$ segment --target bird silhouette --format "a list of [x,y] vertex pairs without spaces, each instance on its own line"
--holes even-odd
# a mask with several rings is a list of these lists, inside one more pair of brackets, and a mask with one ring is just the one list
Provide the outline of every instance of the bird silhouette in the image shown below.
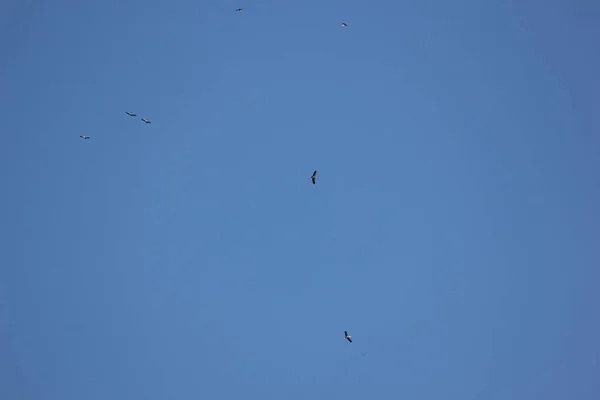
[[351,343],[352,343],[352,339],[351,336],[348,335],[347,331],[344,332],[345,336],[345,339],[349,341]]

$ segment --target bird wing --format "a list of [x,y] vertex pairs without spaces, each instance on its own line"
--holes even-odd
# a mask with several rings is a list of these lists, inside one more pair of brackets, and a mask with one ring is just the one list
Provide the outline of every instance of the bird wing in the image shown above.
[[349,337],[346,339],[351,343],[352,343],[352,339]]
[[344,331],[345,337],[348,337],[348,335],[347,331]]

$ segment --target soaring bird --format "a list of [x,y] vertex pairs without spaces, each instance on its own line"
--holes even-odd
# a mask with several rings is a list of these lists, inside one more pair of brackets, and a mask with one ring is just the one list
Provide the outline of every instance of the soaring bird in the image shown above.
[[126,112],[127,115],[133,117],[137,116],[137,114],[133,113]]
[[344,332],[345,336],[345,339],[349,341],[351,343],[352,343],[352,339],[351,336],[348,335],[347,331]]
[[151,124],[151,121],[147,120],[143,118],[141,118],[142,121],[147,124]]
[[80,135],[80,138],[83,139],[90,139],[90,137],[88,136]]
[[342,23],[341,26],[343,28],[348,26],[346,23]]
[[317,171],[315,170],[312,175],[311,179],[313,184],[317,183],[316,182],[316,177]]
[[236,12],[242,12],[243,10],[243,8],[238,8],[237,7]]

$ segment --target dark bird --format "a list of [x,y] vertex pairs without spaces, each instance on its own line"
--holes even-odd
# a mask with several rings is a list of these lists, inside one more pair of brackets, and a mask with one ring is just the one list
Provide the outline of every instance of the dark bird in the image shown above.
[[311,179],[313,184],[317,183],[316,182],[316,177],[317,171],[315,170],[312,175]]
[[91,137],[88,136],[80,135],[80,138],[83,139],[88,139]]
[[132,113],[126,112],[127,115],[130,116],[134,117],[138,115],[134,113]]
[[349,341],[351,343],[352,343],[352,339],[351,336],[348,335],[347,331],[344,332],[345,336],[345,339]]
[[243,8],[238,8],[237,7],[236,12],[242,12],[243,10]]
[[143,118],[141,118],[142,121],[147,124],[151,124],[151,121],[147,120]]
[[343,23],[342,22],[341,27],[344,27],[342,28],[349,26],[345,23]]

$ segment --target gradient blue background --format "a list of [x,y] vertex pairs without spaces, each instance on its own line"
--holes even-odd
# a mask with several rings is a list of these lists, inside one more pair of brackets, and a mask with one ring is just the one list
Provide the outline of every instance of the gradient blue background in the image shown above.
[[[0,200],[0,400],[296,399],[595,400],[600,399],[600,304],[599,73],[600,3],[596,1],[302,1],[123,1],[9,1],[0,5],[0,164],[2,188]],[[317,168],[320,180],[313,187],[309,175]],[[343,340],[344,329],[354,337],[353,345]]]

